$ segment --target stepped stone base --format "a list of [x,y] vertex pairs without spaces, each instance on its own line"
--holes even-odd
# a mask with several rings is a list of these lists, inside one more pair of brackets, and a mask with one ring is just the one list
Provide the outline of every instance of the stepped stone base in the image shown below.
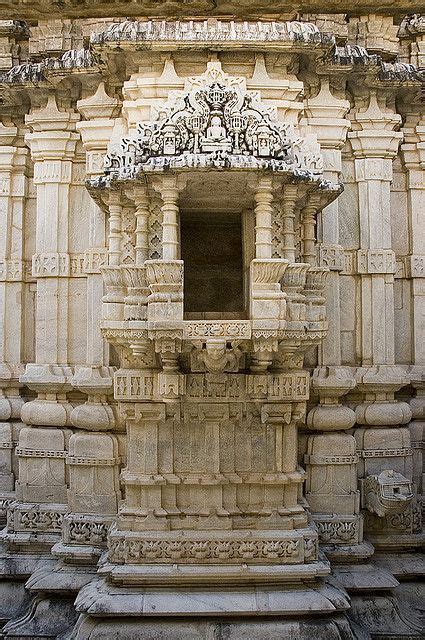
[[80,618],[73,633],[60,640],[109,640],[113,638],[123,638],[130,640],[191,640],[219,639],[236,640],[306,640],[313,638],[326,638],[326,640],[354,640],[356,637],[350,628],[348,621],[342,616],[337,616],[332,620],[322,618],[298,621],[277,618],[265,620],[252,620],[240,619],[228,621],[199,619],[193,620],[170,619],[164,620],[148,620],[123,618],[105,619],[98,620],[93,618],[85,617]]
[[349,600],[344,590],[329,584],[324,583],[301,587],[279,586],[219,588],[197,587],[193,586],[189,589],[182,588],[126,587],[116,587],[101,579],[91,582],[80,590],[75,602],[76,610],[95,616],[182,616],[252,616],[265,615],[269,616],[282,615],[301,617],[305,614],[331,614],[349,609]]

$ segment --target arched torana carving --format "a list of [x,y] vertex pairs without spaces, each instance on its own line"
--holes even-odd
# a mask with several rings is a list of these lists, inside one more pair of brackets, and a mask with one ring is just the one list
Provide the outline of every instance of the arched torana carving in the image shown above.
[[121,140],[121,151],[110,152],[105,159],[105,174],[107,182],[112,179],[125,180],[135,177],[142,171],[153,171],[184,168],[268,169],[275,172],[292,174],[300,179],[316,181],[321,178],[323,167],[319,146],[303,139],[292,123],[279,120],[275,109],[262,103],[258,92],[247,91],[245,79],[231,76],[223,72],[220,61],[211,61],[201,76],[189,78],[183,92],[171,92],[168,101],[155,111],[152,121],[139,123],[134,134]]

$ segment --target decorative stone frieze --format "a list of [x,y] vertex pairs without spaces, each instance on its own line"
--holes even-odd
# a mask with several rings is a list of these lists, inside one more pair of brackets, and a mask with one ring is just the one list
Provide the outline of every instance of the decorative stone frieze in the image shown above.
[[308,44],[321,45],[325,47],[332,45],[333,41],[332,37],[326,33],[322,33],[314,24],[303,22],[241,22],[216,20],[211,23],[207,21],[175,22],[152,21],[142,22],[127,20],[109,26],[104,32],[92,35],[92,44],[99,47],[109,43],[119,42],[122,44],[138,42],[151,42],[157,46],[161,46],[161,42],[168,42],[179,41],[191,46],[205,47],[206,42],[210,45],[215,42],[225,49],[227,44],[234,47],[235,43],[242,47],[247,42],[254,48],[261,46],[264,42],[273,43],[280,48],[287,49]]

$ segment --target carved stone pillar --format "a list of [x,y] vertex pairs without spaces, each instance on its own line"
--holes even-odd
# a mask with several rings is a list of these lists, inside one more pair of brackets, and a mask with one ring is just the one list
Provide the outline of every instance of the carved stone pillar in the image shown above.
[[[85,250],[85,271],[87,275],[87,363],[94,367],[107,364],[108,352],[108,346],[102,337],[99,319],[101,313],[103,290],[104,286],[101,269],[107,265],[107,241],[106,234],[105,213],[97,203],[90,199],[89,247]],[[115,119],[119,112],[119,101],[111,97],[106,93],[104,83],[101,81],[95,94],[77,102],[77,107],[84,119],[76,123],[76,127],[80,134],[86,154],[86,178],[94,177],[102,173],[104,158],[114,125]]]
[[147,316],[147,302],[150,291],[147,283],[145,262],[149,255],[148,228],[149,212],[149,202],[146,186],[141,186],[137,185],[132,189],[127,191],[127,195],[134,201],[135,207],[134,213],[136,220],[134,255],[134,265],[130,265],[126,264],[121,266],[124,282],[127,286],[128,294],[124,299],[124,318],[127,320],[146,320]]
[[302,258],[304,262],[314,266],[317,264],[316,243],[316,217],[318,209],[319,201],[317,196],[311,195],[302,211],[301,221],[302,231]]
[[11,126],[6,127],[0,124],[0,227],[3,231],[0,236],[0,420],[0,522],[6,522],[6,507],[14,498],[14,489],[17,466],[15,450],[21,427],[20,414],[23,402],[19,390],[20,386],[19,377],[23,370],[21,360],[23,349],[23,323],[24,319],[22,310],[25,290],[24,233],[25,218],[24,213],[24,201],[27,191],[27,177],[28,149],[18,145],[20,135],[17,127]]
[[159,189],[163,203],[162,205],[163,223],[162,222],[163,232],[162,244],[163,250],[163,260],[175,260],[179,258],[179,240],[178,235],[179,229],[178,212],[179,214],[178,199],[179,192],[177,178],[172,176],[170,177],[163,177]]
[[362,361],[365,366],[376,364],[394,364],[394,331],[393,290],[395,266],[395,256],[391,249],[390,202],[390,184],[392,177],[392,162],[402,138],[402,133],[393,130],[402,120],[398,114],[382,110],[378,103],[376,93],[372,93],[367,110],[358,110],[352,120],[358,129],[348,134],[355,158],[355,168],[359,194],[360,238],[360,248],[357,255],[357,270],[361,277],[362,301]]
[[[91,199],[89,203],[90,211],[88,232],[89,245],[84,254],[84,264],[87,277],[87,331],[86,364],[77,366],[71,381],[73,387],[87,396],[87,401],[74,407],[70,416],[70,422],[76,430],[69,439],[66,467],[69,480],[67,499],[69,510],[63,521],[61,541],[54,545],[52,552],[54,556],[61,559],[55,576],[51,570],[50,588],[75,591],[70,569],[66,565],[81,564],[80,577],[83,581],[88,565],[95,563],[106,544],[107,528],[117,511],[120,494],[118,479],[119,456],[117,438],[109,432],[117,428],[115,407],[111,406],[113,369],[107,366],[107,353],[101,333],[99,318],[101,313],[103,286],[101,271],[107,258],[105,227],[105,214]],[[117,101],[107,96],[102,82],[94,95],[78,102],[78,109],[87,120],[77,123],[86,152],[86,171],[89,176],[96,176],[103,170],[103,158],[114,123],[112,116],[117,113]],[[41,589],[47,585],[49,579],[41,571],[32,576],[33,588],[37,585]]]
[[[328,332],[323,341],[320,351],[321,364],[325,365],[338,366],[341,362],[340,312],[339,273],[343,267],[343,258],[339,232],[339,203],[337,198],[320,213],[318,224],[319,253],[318,261],[321,266],[327,267],[330,271],[327,281],[326,290],[326,307],[327,317],[332,319],[328,328]],[[350,103],[333,95],[330,89],[330,79],[324,75],[321,79],[320,90],[317,96],[306,101],[307,121],[317,136],[323,156],[324,172],[326,178],[335,182],[339,181],[342,167],[341,150],[345,142],[350,123],[345,117],[350,107]]]
[[[356,421],[359,426],[355,434],[361,460],[358,469],[362,493],[362,505],[365,515],[365,530],[375,546],[380,545],[387,549],[416,543],[411,526],[403,537],[403,529],[393,527],[394,514],[402,512],[409,521],[408,512],[412,513],[413,503],[411,498],[404,500],[400,483],[411,483],[412,477],[410,441],[408,428],[402,426],[409,422],[411,414],[408,404],[394,401],[394,393],[409,382],[403,369],[394,365],[394,289],[395,255],[391,248],[390,201],[390,184],[392,177],[392,162],[403,134],[394,130],[401,120],[400,116],[380,106],[376,93],[372,91],[367,110],[357,109],[353,117],[356,128],[349,136],[355,157],[355,168],[359,191],[360,247],[357,253],[357,269],[361,279],[361,343],[362,365],[356,374],[358,388],[364,395],[364,400],[356,408]],[[394,494],[393,502],[386,504],[383,495],[389,492]],[[381,510],[374,503],[374,491],[378,500],[385,503]],[[386,472],[394,475],[387,479]],[[403,479],[393,474],[402,474]]]
[[19,480],[16,488],[18,503],[11,508],[7,531],[17,539],[21,537],[24,544],[31,540],[32,533],[37,532],[37,542],[50,546],[59,534],[63,515],[66,510],[68,474],[64,463],[70,435],[69,427],[72,407],[67,400],[66,393],[71,390],[71,369],[68,365],[68,279],[70,275],[70,257],[68,251],[69,194],[73,161],[77,136],[74,131],[78,116],[73,112],[59,112],[54,96],[50,95],[46,106],[27,116],[26,121],[31,131],[26,137],[34,162],[34,181],[37,187],[36,253],[33,257],[33,274],[37,279],[36,340],[35,363],[28,364],[21,381],[39,394],[37,399],[25,404],[22,409],[22,419],[28,426],[21,430],[17,452],[19,459]]
[[106,197],[108,204],[109,215],[108,254],[108,266],[101,269],[106,292],[102,299],[102,315],[105,320],[124,320],[124,303],[127,287],[124,278],[124,273],[120,266],[121,260],[121,232],[123,211],[122,202],[122,196],[120,192],[112,192]]
[[307,417],[307,428],[322,433],[309,436],[305,458],[307,474],[306,496],[319,532],[319,538],[332,558],[354,554],[357,558],[360,553],[358,544],[362,542],[362,518],[360,514],[360,496],[357,486],[357,465],[356,442],[353,436],[346,433],[355,424],[355,412],[350,408],[340,404],[340,399],[355,387],[355,382],[349,370],[341,367],[320,367],[315,370],[312,381],[313,393],[319,396],[319,405],[312,408]]
[[254,199],[255,199],[255,255],[257,259],[270,259],[272,255],[272,205],[273,197],[272,182],[271,178],[260,178],[256,187]]
[[143,266],[144,262],[148,259],[149,255],[148,220],[149,222],[149,200],[146,186],[138,186],[134,188],[133,195],[135,204],[136,228],[135,259],[136,265]]
[[[319,360],[322,365],[313,370],[312,390],[319,400],[319,404],[311,409],[307,417],[307,428],[322,433],[308,437],[305,459],[307,475],[306,496],[319,532],[319,538],[332,558],[354,554],[358,557],[363,530],[356,471],[356,444],[353,436],[346,433],[355,424],[355,415],[352,409],[341,405],[340,399],[355,387],[355,381],[349,369],[341,367],[340,306],[340,291],[339,272],[343,269],[342,250],[339,234],[339,207],[337,199],[321,211],[318,223],[318,235],[320,239],[318,259],[320,265],[329,269],[325,291],[326,305],[326,315],[329,320],[328,331],[319,350]],[[322,150],[325,174],[328,179],[338,182],[341,171],[341,151],[351,122],[344,118],[351,104],[346,100],[339,99],[330,91],[330,78],[322,76],[318,95],[306,101],[307,121],[317,136]]]
[[109,194],[109,200],[108,204],[109,212],[109,224],[108,247],[108,265],[111,267],[116,267],[120,265],[121,261],[121,237],[123,213],[123,207],[121,199],[121,194],[117,192]]
[[298,194],[298,188],[294,185],[285,185],[284,187],[282,203],[282,232],[283,258],[287,259],[290,263],[294,263],[296,258],[295,229],[295,210]]
[[[410,244],[406,267],[407,275],[411,282],[412,306],[412,348],[414,365],[409,369],[410,382],[416,393],[409,403],[412,411],[412,420],[409,425],[413,458],[413,481],[418,495],[423,496],[423,457],[425,418],[425,329],[424,325],[425,309],[425,235],[424,231],[425,223],[424,213],[425,209],[425,122],[417,113],[407,114],[405,125],[403,130],[405,134],[404,142],[401,147],[404,164],[407,170],[408,190],[408,215],[410,234]],[[425,25],[422,19],[422,38],[425,43]]]

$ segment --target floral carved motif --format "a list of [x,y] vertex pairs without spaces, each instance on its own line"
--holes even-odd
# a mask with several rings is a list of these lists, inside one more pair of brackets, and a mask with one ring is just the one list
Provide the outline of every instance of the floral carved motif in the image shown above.
[[109,541],[109,557],[111,561],[119,563],[166,562],[227,562],[262,562],[295,563],[302,562],[305,553],[308,560],[316,558],[316,542],[311,539],[305,540],[301,538],[293,539],[243,540],[228,540],[224,538],[215,540],[179,540],[141,539],[137,540],[133,539],[112,537]]

